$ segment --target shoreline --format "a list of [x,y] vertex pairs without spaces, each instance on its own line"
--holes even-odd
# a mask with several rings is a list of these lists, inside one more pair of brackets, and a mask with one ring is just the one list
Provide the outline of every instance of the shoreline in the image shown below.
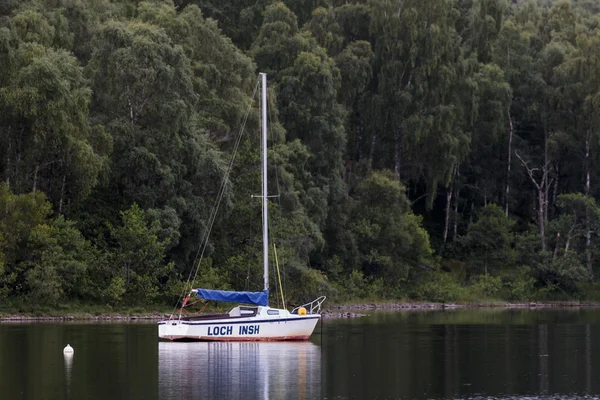
[[14,322],[114,322],[121,321],[125,322],[142,321],[157,321],[170,317],[163,315],[129,315],[113,314],[101,315],[81,314],[73,313],[73,315],[60,316],[54,315],[34,316],[23,314],[12,314],[0,316],[0,324]]
[[[513,303],[507,302],[458,304],[454,303],[366,303],[335,305],[327,306],[322,313],[323,319],[344,318],[356,318],[366,316],[365,312],[372,311],[396,311],[400,312],[469,309],[483,309],[487,308],[504,309],[528,309],[532,310],[549,309],[600,308],[600,303],[592,302],[574,302],[527,302]],[[125,315],[121,313],[110,313],[95,315],[88,313],[75,313],[68,315],[54,315],[50,312],[46,315],[36,316],[20,313],[0,315],[0,323],[21,322],[72,322],[76,321],[87,322],[110,322],[157,321],[170,318],[170,314],[155,312],[151,314]]]
[[362,312],[371,311],[393,311],[400,312],[446,310],[467,309],[503,309],[507,310],[514,309],[528,309],[532,310],[551,309],[597,308],[600,308],[600,303],[592,302],[580,302],[567,301],[563,302],[524,302],[514,303],[506,302],[484,303],[465,303],[467,304],[455,303],[367,303],[340,305],[329,306],[322,314],[324,318],[353,318],[365,316]]

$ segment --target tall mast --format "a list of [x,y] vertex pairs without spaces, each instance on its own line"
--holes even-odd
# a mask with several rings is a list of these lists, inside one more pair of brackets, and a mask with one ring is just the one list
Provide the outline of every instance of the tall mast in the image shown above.
[[264,290],[268,290],[269,286],[268,271],[268,253],[269,249],[268,236],[268,202],[267,179],[267,102],[266,73],[260,73],[262,80],[262,154],[262,159],[263,163],[262,170],[262,184],[263,228],[263,252],[264,274]]

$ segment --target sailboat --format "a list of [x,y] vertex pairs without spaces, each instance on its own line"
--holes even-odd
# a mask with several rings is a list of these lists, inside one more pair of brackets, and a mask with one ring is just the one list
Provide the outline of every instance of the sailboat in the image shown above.
[[193,295],[205,300],[238,303],[229,313],[185,317],[180,313],[171,315],[170,319],[158,322],[158,334],[160,339],[175,340],[223,341],[263,341],[308,340],[321,316],[320,309],[326,298],[322,296],[289,312],[285,307],[280,309],[269,307],[269,257],[267,169],[267,75],[261,72],[261,87],[262,179],[262,212],[264,288],[261,292],[211,290],[202,288],[192,289],[185,302]]

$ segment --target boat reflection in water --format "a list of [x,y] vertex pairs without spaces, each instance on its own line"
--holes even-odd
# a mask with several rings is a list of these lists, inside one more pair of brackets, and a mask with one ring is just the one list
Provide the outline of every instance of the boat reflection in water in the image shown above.
[[159,378],[159,399],[321,399],[321,347],[309,342],[159,342],[158,354]]

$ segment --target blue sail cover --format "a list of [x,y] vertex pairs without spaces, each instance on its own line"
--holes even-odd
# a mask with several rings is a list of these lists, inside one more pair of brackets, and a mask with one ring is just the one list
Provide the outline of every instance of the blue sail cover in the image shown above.
[[197,294],[201,299],[235,303],[252,304],[262,306],[268,306],[268,289],[261,292],[226,291],[220,290],[197,289]]

